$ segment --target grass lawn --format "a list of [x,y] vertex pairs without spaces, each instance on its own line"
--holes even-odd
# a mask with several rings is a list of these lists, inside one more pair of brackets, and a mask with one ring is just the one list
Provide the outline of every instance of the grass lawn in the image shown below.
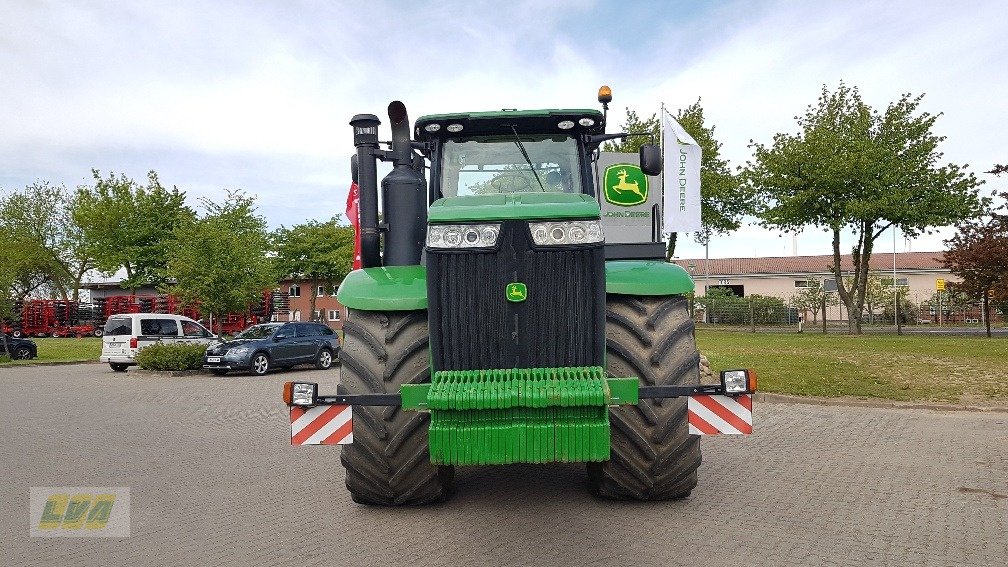
[[39,362],[62,361],[66,362],[79,361],[97,361],[101,352],[101,338],[93,337],[86,337],[82,338],[30,338],[38,345],[38,357],[32,360],[8,362],[4,365],[29,364]]
[[1005,405],[1008,401],[1008,340],[1000,338],[908,335],[851,335],[807,333],[754,333],[705,329],[698,329],[696,333],[698,347],[708,357],[715,372],[723,369],[748,367],[757,370],[760,391],[830,397],[848,396],[988,405]]

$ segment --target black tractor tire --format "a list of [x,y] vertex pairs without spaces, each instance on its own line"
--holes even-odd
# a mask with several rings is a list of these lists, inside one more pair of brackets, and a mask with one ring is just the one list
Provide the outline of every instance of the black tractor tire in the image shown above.
[[19,360],[28,360],[33,358],[33,356],[30,348],[26,347],[20,347],[14,351],[14,359]]
[[[346,470],[346,485],[356,503],[382,505],[411,505],[435,502],[447,498],[454,475],[454,467],[433,465],[430,461],[428,442],[429,413],[405,410],[397,406],[354,406],[353,411],[353,444],[343,445],[341,461]],[[428,355],[429,336],[426,310],[376,312],[351,309],[343,324],[345,342],[341,351],[341,381],[339,392],[345,394],[397,393],[402,384],[430,382],[430,370]]]
[[332,367],[334,359],[332,351],[326,348],[324,348],[319,351],[315,361],[315,368],[322,370],[326,370]]
[[268,373],[270,369],[271,363],[269,356],[263,352],[256,352],[251,357],[250,361],[249,374],[256,376],[262,376]]
[[128,364],[122,363],[109,363],[111,369],[116,372],[126,372],[128,368]]
[[[623,500],[663,500],[687,497],[697,483],[697,469],[701,462],[699,436],[688,434],[687,397],[642,400],[637,406],[610,407],[611,437],[610,461],[587,464],[589,490],[599,497]],[[689,312],[687,299],[680,296],[642,296],[608,295],[606,309],[607,373],[613,377],[639,376],[641,385],[699,385],[699,354],[695,345],[694,324]]]

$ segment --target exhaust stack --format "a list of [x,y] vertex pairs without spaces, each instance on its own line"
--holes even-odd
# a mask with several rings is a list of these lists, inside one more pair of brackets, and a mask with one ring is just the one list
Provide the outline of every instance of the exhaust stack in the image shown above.
[[427,187],[425,178],[414,166],[414,158],[411,143],[411,128],[406,109],[401,101],[393,101],[388,108],[392,132],[392,147],[390,154],[394,165],[393,170],[382,179],[382,201],[385,225],[384,266],[404,265],[419,265],[426,234],[427,213],[426,200]]

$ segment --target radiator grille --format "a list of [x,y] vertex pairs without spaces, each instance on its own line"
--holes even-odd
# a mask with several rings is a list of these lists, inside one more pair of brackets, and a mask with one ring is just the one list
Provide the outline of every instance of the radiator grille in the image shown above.
[[[492,251],[427,251],[428,295],[433,370],[458,370],[508,368],[534,368],[603,365],[604,343],[604,258],[602,245],[555,248],[532,246],[527,223],[511,221],[502,226],[497,249]],[[511,282],[525,282],[528,292],[527,300],[517,303],[507,302],[504,289]]]

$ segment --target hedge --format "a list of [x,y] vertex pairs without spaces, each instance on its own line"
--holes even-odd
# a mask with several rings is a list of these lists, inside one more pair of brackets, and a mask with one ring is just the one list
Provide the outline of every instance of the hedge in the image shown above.
[[170,343],[157,343],[140,349],[136,356],[136,361],[139,367],[147,370],[172,371],[193,370],[202,368],[206,346],[202,344]]

